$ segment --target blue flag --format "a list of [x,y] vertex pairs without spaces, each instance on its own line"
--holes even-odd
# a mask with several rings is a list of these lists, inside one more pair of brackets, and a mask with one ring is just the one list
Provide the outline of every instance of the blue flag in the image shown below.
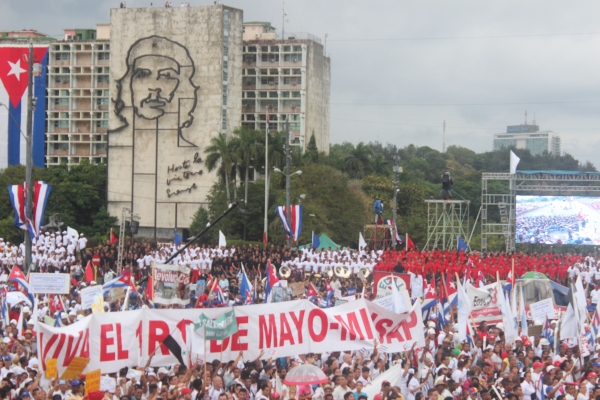
[[313,231],[312,234],[312,248],[315,249],[319,247],[320,245],[320,240],[318,236]]
[[178,233],[177,229],[174,229],[174,242],[176,246],[180,246],[178,245],[182,242],[182,238]]
[[457,250],[457,252],[463,251],[467,251],[468,250],[468,246],[461,237],[458,237]]

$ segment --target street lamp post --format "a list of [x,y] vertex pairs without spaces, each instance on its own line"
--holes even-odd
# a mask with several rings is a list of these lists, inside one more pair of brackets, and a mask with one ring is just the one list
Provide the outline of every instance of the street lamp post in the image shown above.
[[[299,170],[294,172],[290,174],[289,171],[289,165],[286,166],[287,173],[282,172],[279,168],[274,167],[273,170],[274,172],[282,174],[286,177],[286,219],[288,224],[291,228],[290,217],[291,212],[290,207],[290,180],[291,176],[296,175],[301,175],[303,171]],[[289,248],[291,246],[292,238],[288,238],[287,243]]]
[[[287,115],[285,125],[285,148],[286,170],[286,217],[288,225],[291,229],[291,223],[290,216],[291,212],[290,205],[290,157],[289,134],[289,115]],[[287,244],[288,248],[291,248],[292,242],[292,237],[288,237]]]
[[269,105],[267,105],[266,110],[267,111],[266,118],[265,143],[265,202],[264,219],[264,223],[263,242],[266,247],[268,243],[268,210],[269,202],[268,198],[269,194],[269,179],[268,156],[269,147],[268,149],[269,125]]

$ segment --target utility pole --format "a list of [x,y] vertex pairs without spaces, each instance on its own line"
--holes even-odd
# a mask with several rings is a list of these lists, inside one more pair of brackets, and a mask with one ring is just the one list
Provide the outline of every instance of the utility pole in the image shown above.
[[[285,173],[286,177],[286,217],[288,225],[291,229],[291,222],[290,217],[291,213],[290,202],[290,161],[291,155],[290,155],[289,132],[289,114],[286,118],[285,127],[285,149],[286,169]],[[289,237],[287,241],[288,248],[291,248],[292,244],[292,237]]]
[[267,106],[266,124],[265,139],[265,199],[264,222],[263,243],[266,247],[268,243],[268,212],[269,202],[268,198],[269,194],[269,176],[268,157],[269,145],[268,147],[269,129],[269,106]]
[[398,171],[399,173],[398,160],[399,156],[395,154],[394,159],[394,163],[393,170],[394,174],[393,187],[394,192],[393,201],[393,223],[394,223],[392,239],[392,245],[394,248],[397,244],[396,238],[397,232],[396,233],[397,225],[396,221],[397,213],[396,211],[397,207],[397,203],[398,181]]
[[[27,187],[26,204],[26,217],[32,221],[33,196],[34,188],[33,190],[32,169],[33,165],[32,154],[32,145],[33,137],[32,133],[34,101],[33,86],[33,74],[34,54],[32,41],[30,38],[29,47],[28,72],[28,85],[27,108],[26,135],[27,135],[26,146],[26,183]],[[30,267],[32,259],[32,241],[28,230],[25,231],[25,269],[24,273],[26,274]]]

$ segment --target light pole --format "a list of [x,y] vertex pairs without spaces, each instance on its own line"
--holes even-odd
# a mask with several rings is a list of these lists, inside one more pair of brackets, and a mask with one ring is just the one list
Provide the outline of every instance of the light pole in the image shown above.
[[268,199],[269,193],[269,179],[268,156],[269,147],[268,149],[269,125],[269,110],[270,106],[268,104],[265,111],[267,111],[266,118],[265,143],[265,200],[264,221],[263,242],[266,247],[268,243],[268,209],[269,203]]
[[398,160],[399,156],[395,154],[394,159],[394,163],[393,170],[394,174],[393,187],[394,192],[393,203],[393,220],[394,226],[392,238],[392,245],[394,248],[397,244],[396,238],[397,232],[396,233],[397,226],[396,219],[397,215],[396,213],[397,203],[398,181],[398,171],[399,173]]
[[[301,175],[303,171],[299,170],[289,174],[289,165],[286,166],[287,173],[283,173],[278,167],[273,169],[274,172],[283,174],[286,178],[286,219],[289,227],[291,227],[290,214],[291,214],[290,205],[290,177],[294,175]],[[288,237],[287,243],[289,248],[291,247],[292,239]]]

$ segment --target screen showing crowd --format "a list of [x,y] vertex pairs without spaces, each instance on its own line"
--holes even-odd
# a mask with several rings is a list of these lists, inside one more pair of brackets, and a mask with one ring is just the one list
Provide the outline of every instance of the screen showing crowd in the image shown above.
[[600,197],[568,196],[516,196],[516,243],[564,244],[595,245],[600,244]]

